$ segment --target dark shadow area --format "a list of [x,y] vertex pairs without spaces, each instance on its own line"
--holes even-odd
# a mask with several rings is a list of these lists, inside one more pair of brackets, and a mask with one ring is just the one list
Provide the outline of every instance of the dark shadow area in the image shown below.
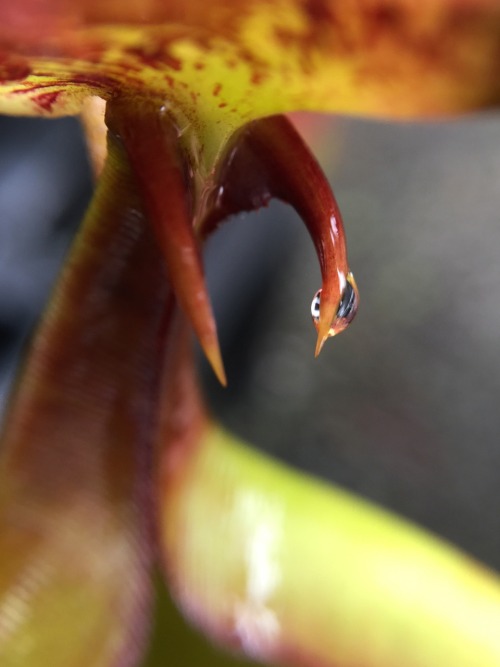
[[83,138],[77,121],[71,118],[54,121],[0,117],[0,408],[4,406],[14,370],[19,361],[21,351],[34,327],[91,196],[92,184]]

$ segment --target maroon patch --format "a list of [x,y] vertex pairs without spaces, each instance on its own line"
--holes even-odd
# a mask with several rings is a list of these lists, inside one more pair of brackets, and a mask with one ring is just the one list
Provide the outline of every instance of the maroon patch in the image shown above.
[[261,84],[265,79],[267,75],[262,72],[254,72],[252,75],[250,80],[252,84],[257,85]]
[[163,69],[165,66],[179,72],[182,68],[182,61],[179,59],[171,55],[168,51],[168,44],[160,43],[152,48],[130,47],[126,49],[126,54],[131,56],[137,60],[141,65],[155,69]]
[[40,93],[33,98],[34,103],[42,110],[48,112],[52,112],[52,107],[57,100],[61,91],[52,91],[50,92]]
[[9,56],[0,53],[0,83],[6,83],[23,80],[31,74],[31,69],[27,62],[23,58],[16,56]]
[[307,0],[303,3],[302,8],[311,21],[318,23],[329,22],[332,16],[332,11],[329,3],[324,0]]
[[117,85],[116,80],[106,75],[97,73],[93,73],[88,75],[84,74],[75,74],[68,80],[68,84],[74,83],[77,84],[82,84],[91,87],[103,88],[111,90],[115,89]]
[[182,68],[182,61],[179,59],[165,52],[162,57],[162,64],[166,65],[172,69],[179,72]]
[[222,88],[222,86],[220,83],[216,83],[213,89],[213,96],[217,97],[219,94]]

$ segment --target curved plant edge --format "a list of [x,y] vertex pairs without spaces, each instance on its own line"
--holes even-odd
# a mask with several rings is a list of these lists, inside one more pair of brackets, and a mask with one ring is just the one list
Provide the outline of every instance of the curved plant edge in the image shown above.
[[[448,663],[461,667],[492,667],[500,662],[500,576],[454,547],[400,517],[331,484],[327,484],[260,453],[207,417],[185,372],[189,355],[183,342],[176,348],[183,381],[176,374],[177,364],[171,360],[169,365],[177,384],[177,396],[189,416],[190,429],[172,429],[165,417],[159,471],[162,552],[170,590],[186,617],[217,643],[266,664],[308,667],[360,665],[364,667],[431,667]],[[167,394],[166,408],[175,393]]]
[[[500,8],[494,0],[436,0],[421,4],[406,0],[361,3],[278,1],[192,3],[185,14],[175,2],[123,3],[120,8],[91,0],[50,4],[24,0],[7,6],[0,27],[0,108],[3,112],[52,116],[79,113],[87,96],[98,95],[121,112],[109,116],[113,142],[147,115],[155,121],[142,123],[143,136],[154,146],[156,137],[167,143],[140,181],[149,156],[131,136],[125,137],[126,149],[114,164],[128,184],[122,206],[111,207],[125,227],[117,257],[113,233],[84,271],[95,294],[80,312],[81,285],[71,263],[65,277],[75,277],[78,298],[47,313],[52,335],[38,338],[25,376],[11,414],[1,472],[3,479],[0,514],[4,560],[1,574],[0,649],[8,666],[34,667],[30,656],[49,656],[55,666],[134,665],[143,646],[151,593],[145,582],[152,558],[148,522],[153,518],[143,475],[149,465],[134,467],[134,446],[146,444],[146,460],[151,453],[157,401],[161,399],[160,472],[156,508],[161,517],[164,563],[171,587],[185,614],[218,641],[260,659],[307,667],[437,665],[495,667],[499,664],[498,628],[500,615],[499,578],[422,533],[334,489],[328,489],[248,451],[190,406],[195,395],[188,360],[176,373],[171,362],[163,369],[163,342],[184,340],[160,322],[172,305],[155,242],[148,236],[141,247],[144,217],[150,218],[174,289],[196,323],[197,312],[182,279],[203,284],[191,222],[202,226],[203,198],[232,134],[254,119],[289,110],[306,109],[397,118],[416,118],[452,114],[499,105],[500,93],[497,56],[500,39]],[[177,215],[176,227],[191,255],[188,263],[179,262],[164,227],[162,185],[148,186],[159,172],[168,176]],[[123,278],[135,286],[127,252],[132,247],[144,272],[132,314],[124,306]],[[208,308],[197,329],[220,380],[224,379]],[[139,379],[163,380],[162,391],[145,402],[132,370],[155,366]],[[136,357],[115,360],[113,345],[123,331],[139,341]],[[174,135],[192,170],[192,211],[182,188],[183,161],[178,163]],[[74,641],[75,604],[91,589],[94,599],[79,608],[78,641]],[[149,294],[154,292],[154,318],[143,318]],[[195,418],[184,435],[181,416],[192,409]],[[60,365],[56,341],[63,341],[67,368]],[[160,116],[169,120],[155,136],[149,134]],[[120,463],[120,439],[127,443],[127,466]],[[66,385],[60,383],[60,371],[70,369]],[[119,559],[117,544],[125,545],[126,560]],[[89,406],[99,428],[88,419]]]

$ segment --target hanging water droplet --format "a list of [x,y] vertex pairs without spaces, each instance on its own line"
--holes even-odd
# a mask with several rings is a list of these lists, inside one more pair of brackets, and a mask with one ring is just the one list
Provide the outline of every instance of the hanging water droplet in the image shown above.
[[358,301],[358,296],[355,282],[352,274],[349,274],[347,279],[346,284],[338,310],[336,315],[337,319],[341,319],[346,320],[348,325],[352,320],[356,313]]
[[[349,273],[347,276],[345,287],[335,316],[328,332],[328,337],[331,337],[341,332],[352,322],[356,314],[359,301],[359,296],[355,280],[353,274]],[[322,291],[320,288],[316,293],[312,301],[311,308],[311,314],[316,330],[318,330],[320,319],[321,295]]]
[[320,322],[319,321],[320,307],[320,303],[321,289],[316,292],[311,305],[311,315],[315,324]]

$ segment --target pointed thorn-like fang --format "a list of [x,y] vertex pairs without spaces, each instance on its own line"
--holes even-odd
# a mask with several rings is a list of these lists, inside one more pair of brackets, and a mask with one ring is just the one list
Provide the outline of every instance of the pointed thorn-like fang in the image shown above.
[[[322,349],[325,342],[331,335],[331,325],[333,318],[329,316],[329,310],[333,313],[335,312],[335,308],[323,308],[323,304],[321,304],[323,312],[320,315],[320,319],[317,328],[318,333],[316,346],[315,351],[315,357],[318,357]],[[324,304],[325,306],[328,304]]]
[[329,281],[314,297],[311,306],[311,315],[318,334],[315,353],[317,358],[326,340],[345,330],[355,317],[359,302],[359,295],[354,275],[350,272],[342,282],[344,286],[341,292],[341,298],[338,304],[336,299],[337,287]]
[[219,166],[199,230],[202,237],[208,236],[223,219],[240,212],[254,210],[266,204],[270,199],[275,197],[288,203],[294,207],[303,220],[314,242],[321,268],[322,282],[321,312],[318,319],[312,317],[318,332],[316,351],[317,357],[326,339],[346,328],[353,317],[351,306],[347,317],[336,317],[343,295],[346,277],[350,275],[342,217],[330,185],[320,166],[286,116],[273,116],[251,122],[234,135]]
[[[340,291],[337,280],[331,281],[331,275],[327,281],[323,283],[323,287],[321,293],[319,320],[316,324],[318,334],[315,357],[318,356],[325,342],[332,334],[332,324],[334,321],[336,312],[338,307],[339,299],[338,295]],[[336,271],[333,276],[338,279]]]
[[227,380],[224,367],[219,345],[217,338],[213,346],[203,348],[204,353],[212,369],[222,386],[227,387]]
[[179,305],[189,319],[207,359],[222,385],[226,386],[227,382],[220,350],[214,318],[205,282],[201,256],[190,213],[188,186],[186,182],[182,156],[178,148],[176,131],[172,124],[155,105],[128,106],[118,99],[108,103],[106,119],[110,130],[117,134],[122,141],[136,179],[145,211],[153,227],[166,263],[167,274]]
[[172,209],[168,226],[156,229],[159,243],[166,261],[168,276],[174,292],[181,308],[187,317],[198,339],[200,345],[215,374],[223,386],[226,386],[226,378],[218,340],[216,325],[204,277],[202,263],[196,239],[188,217],[172,215]]
[[324,344],[328,337],[329,336],[322,336],[321,333],[318,333],[318,336],[316,344],[315,353],[315,358],[317,358],[322,350]]

